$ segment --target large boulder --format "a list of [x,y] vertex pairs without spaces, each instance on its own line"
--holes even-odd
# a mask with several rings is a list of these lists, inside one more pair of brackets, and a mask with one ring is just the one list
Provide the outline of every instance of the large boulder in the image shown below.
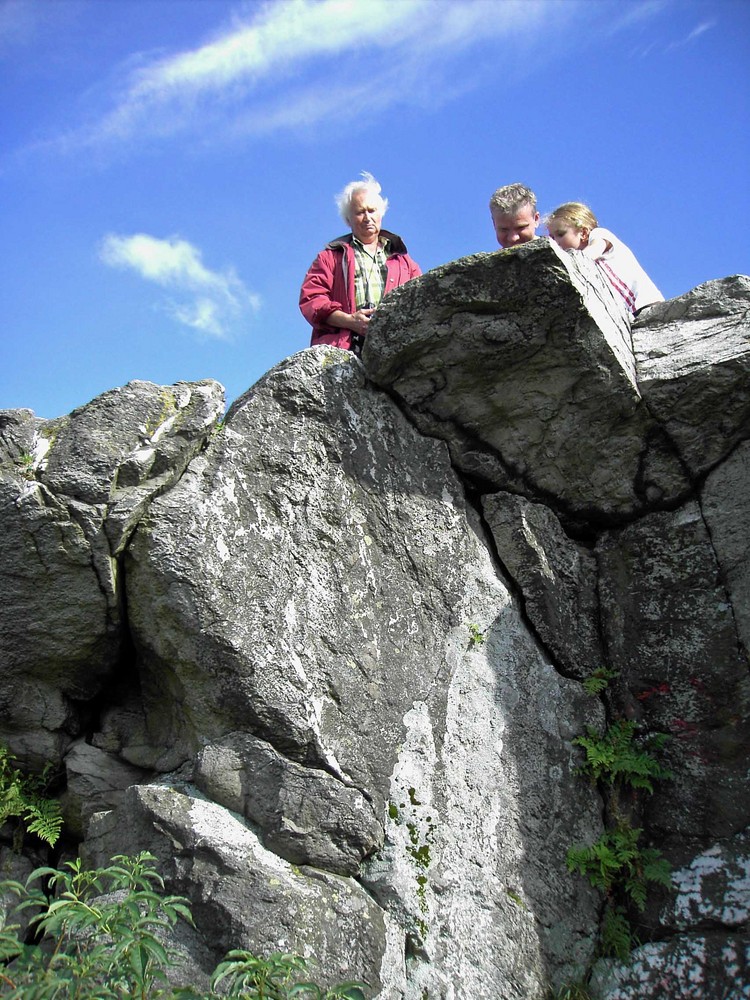
[[197,787],[210,799],[243,816],[258,829],[264,845],[292,863],[312,865],[345,875],[355,875],[362,860],[382,844],[383,834],[381,820],[361,791],[343,784],[325,770],[304,766],[286,758],[269,744],[246,733],[234,733],[218,742],[202,748],[197,755],[194,779]]
[[436,269],[391,293],[374,316],[363,353],[368,373],[378,384],[397,395],[422,430],[447,440],[456,466],[485,484],[552,505],[573,517],[602,520],[631,515],[657,501],[667,502],[684,494],[690,483],[673,446],[641,400],[627,319],[615,307],[605,279],[591,262],[578,261],[548,240],[538,239],[519,247],[461,259]]
[[203,447],[223,409],[223,388],[216,382],[184,383],[171,387],[135,382],[108,392],[66,417],[48,421],[38,419],[28,410],[0,411],[0,564],[5,568],[0,577],[0,658],[3,668],[0,690],[3,739],[30,764],[60,761],[71,741],[86,728],[84,704],[91,701],[114,676],[125,655],[127,628],[123,613],[118,555],[149,499],[178,480],[186,465]]
[[[157,769],[193,766],[198,787],[257,826],[263,843],[291,862],[359,876],[398,928],[410,955],[406,996],[442,989],[454,977],[499,989],[524,955],[517,996],[542,996],[549,976],[561,979],[592,952],[597,898],[571,881],[563,865],[568,836],[595,839],[601,823],[599,799],[574,777],[573,736],[601,719],[601,706],[554,670],[529,634],[488,549],[478,517],[466,500],[443,443],[420,435],[390,400],[367,383],[360,361],[337,349],[317,347],[280,365],[232,407],[222,432],[171,491],[153,502],[127,550],[127,602],[139,657],[148,752],[139,729],[135,746],[121,745],[122,756]],[[490,947],[455,948],[456,914],[463,924],[509,925]],[[483,856],[486,873],[477,879],[476,866]]]
[[747,305],[750,294],[750,276],[736,275],[728,278],[710,281],[675,299],[652,306],[633,327],[633,348],[635,353],[638,385],[648,408],[664,430],[693,477],[704,474],[725,458],[746,437],[750,414],[750,345],[748,335]]
[[[135,854],[146,849],[157,859],[172,888],[189,899],[201,933],[197,940],[186,939],[187,952],[209,964],[196,970],[203,981],[231,947],[252,949],[257,955],[280,951],[315,956],[329,982],[350,978],[364,979],[378,988],[380,959],[386,943],[386,920],[381,910],[355,882],[317,869],[297,870],[261,845],[256,836],[223,808],[191,793],[189,788],[133,785],[121,807],[94,817],[85,848],[86,863],[102,867],[116,853]],[[192,985],[196,977],[191,971],[191,979],[178,985]]]
[[[725,279],[644,311],[631,328],[597,266],[541,240],[511,250],[465,258],[417,279],[387,297],[372,324],[361,360],[332,347],[308,349],[278,365],[234,404],[221,424],[222,390],[216,383],[129,384],[56,421],[41,421],[26,409],[0,412],[0,734],[26,771],[54,762],[67,823],[62,858],[76,849],[97,866],[116,854],[151,850],[171,890],[190,897],[196,928],[182,927],[173,982],[206,986],[212,966],[231,948],[298,952],[319,960],[322,983],[362,977],[381,1000],[476,997],[543,1000],[585,977],[594,1000],[748,995],[746,830],[750,826],[748,692],[748,417],[745,388],[748,278]],[[673,866],[672,886],[649,894],[644,911],[629,910],[640,944],[628,959],[597,958],[604,901],[587,879],[566,871],[567,849],[593,843],[614,822],[638,823],[644,846],[659,848]],[[577,738],[624,720],[635,725],[640,748],[653,736],[670,737],[658,760],[673,773],[649,796],[584,781]],[[39,844],[29,844],[15,873],[40,862]],[[13,839],[10,822],[0,832],[0,853]]]

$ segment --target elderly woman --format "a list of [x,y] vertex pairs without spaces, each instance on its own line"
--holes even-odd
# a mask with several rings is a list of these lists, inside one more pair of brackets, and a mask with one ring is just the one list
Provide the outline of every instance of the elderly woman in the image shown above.
[[363,171],[362,180],[349,183],[336,198],[341,217],[351,227],[351,232],[333,240],[318,254],[307,273],[301,289],[299,304],[303,315],[313,327],[311,345],[330,344],[359,353],[373,312],[383,296],[394,288],[421,274],[418,264],[410,258],[400,237],[381,228],[382,218],[388,206],[388,201],[380,196],[381,186],[369,173]]

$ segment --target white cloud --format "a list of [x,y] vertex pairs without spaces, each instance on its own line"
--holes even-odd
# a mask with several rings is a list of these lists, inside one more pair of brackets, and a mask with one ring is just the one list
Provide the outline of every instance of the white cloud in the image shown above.
[[[503,78],[514,84],[539,71],[559,48],[561,38],[585,37],[587,45],[654,18],[671,0],[636,0],[625,6],[605,0],[596,5],[585,0],[278,0],[246,3],[236,9],[229,24],[189,49],[167,55],[132,52],[111,78],[87,93],[103,109],[83,124],[34,145],[78,151],[83,145],[104,153],[186,135],[202,146],[289,129],[317,134],[321,123],[331,124],[358,107],[361,128],[385,110],[411,105],[421,107],[441,105],[486,84],[501,64]],[[356,104],[350,97],[365,85],[366,91]]]
[[665,51],[669,51],[687,45],[715,26],[717,21],[713,20],[700,23],[687,34],[683,39],[673,42],[667,47]]
[[225,323],[222,317],[220,308],[214,300],[206,298],[199,298],[193,302],[184,304],[170,303],[169,310],[176,319],[183,324],[215,337],[221,338],[225,337]]
[[229,336],[234,325],[250,311],[256,311],[260,305],[260,297],[248,291],[232,269],[220,272],[209,270],[203,263],[200,251],[189,242],[175,237],[165,240],[142,233],[126,236],[109,233],[102,242],[99,253],[100,259],[109,266],[134,271],[146,280],[181,294],[180,300],[169,299],[164,305],[168,312],[181,323],[214,337],[225,338]]
[[[665,45],[663,38],[653,39],[647,44],[641,45],[634,49],[634,54],[642,58],[652,55],[663,55],[688,45],[708,31],[716,26],[717,20],[709,20],[697,24],[688,34]],[[652,0],[655,4],[658,0]],[[644,12],[648,11],[644,7]]]
[[[502,59],[508,71],[532,47],[538,52],[556,29],[582,9],[582,0],[551,4],[545,0],[278,0],[259,6],[254,4],[235,14],[232,25],[213,39],[189,50],[141,64],[127,75],[111,110],[84,132],[69,134],[66,141],[74,145],[168,136],[187,131],[218,134],[246,132],[250,122],[257,121],[261,130],[312,126],[340,102],[351,81],[366,79],[371,97],[365,108],[374,102],[381,107],[412,100],[424,104],[426,95],[455,87],[449,66],[473,47],[495,40],[506,46]],[[246,125],[235,129],[239,117]],[[300,123],[300,109],[308,116]]]

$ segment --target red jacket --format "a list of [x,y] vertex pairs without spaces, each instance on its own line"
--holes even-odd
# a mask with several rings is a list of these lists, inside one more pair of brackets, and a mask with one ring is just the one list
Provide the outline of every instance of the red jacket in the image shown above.
[[[352,344],[352,331],[327,325],[327,317],[337,309],[351,314],[356,311],[354,286],[355,258],[351,243],[353,234],[349,233],[330,242],[316,257],[306,275],[300,293],[299,306],[304,317],[313,327],[310,345],[329,344],[351,350]],[[421,274],[420,266],[411,259],[401,238],[382,229],[380,235],[389,240],[386,264],[387,275],[383,294]]]

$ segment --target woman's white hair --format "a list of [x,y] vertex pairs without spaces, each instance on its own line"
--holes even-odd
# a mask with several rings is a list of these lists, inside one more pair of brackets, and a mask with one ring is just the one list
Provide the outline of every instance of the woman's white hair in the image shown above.
[[381,215],[385,214],[389,201],[381,196],[381,185],[368,171],[362,171],[360,180],[350,181],[335,198],[341,218],[349,225],[351,224],[351,202],[355,193],[363,190],[371,193],[372,197],[381,207]]

